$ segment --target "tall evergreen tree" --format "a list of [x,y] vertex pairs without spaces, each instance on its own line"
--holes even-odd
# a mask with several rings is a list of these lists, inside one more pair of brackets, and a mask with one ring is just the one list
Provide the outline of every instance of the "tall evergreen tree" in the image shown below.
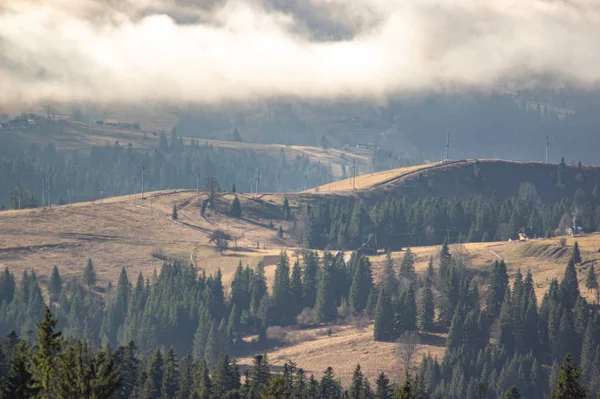
[[427,332],[432,330],[435,313],[433,292],[431,288],[431,283],[428,275],[425,280],[418,312],[417,322],[417,326],[419,330]]
[[84,272],[84,281],[87,286],[91,288],[91,287],[95,286],[97,280],[96,279],[96,275],[92,261],[89,258],[86,268]]
[[10,367],[8,376],[6,380],[1,382],[2,387],[0,390],[0,397],[7,398],[23,399],[28,398],[35,397],[40,389],[34,387],[34,381],[32,373],[30,371],[28,356],[28,349],[25,341],[19,341],[10,359]]
[[194,398],[203,399],[210,399],[212,391],[210,378],[207,365],[205,361],[201,361],[198,366],[196,374],[194,381]]
[[317,294],[318,274],[319,269],[318,265],[319,259],[317,253],[310,251],[305,256],[303,262],[302,289],[303,287],[303,303],[305,307],[311,308],[315,306],[315,303]]
[[178,386],[179,374],[179,369],[174,350],[170,348],[167,353],[165,360],[164,367],[162,384],[161,397],[163,399],[167,399],[174,398],[176,394]]
[[253,365],[251,373],[250,382],[251,390],[257,394],[265,390],[268,385],[271,376],[270,373],[270,369],[268,361],[266,355],[256,355],[253,361]]
[[380,290],[380,291],[375,313],[374,332],[374,341],[388,341],[394,338],[394,316],[391,303],[384,289]]
[[378,376],[376,383],[376,387],[375,396],[376,399],[391,399],[393,390],[388,377],[387,377],[383,371]]
[[398,287],[398,282],[396,277],[395,268],[393,261],[391,257],[391,251],[387,251],[386,257],[381,278],[381,286],[384,290],[392,295],[397,291]]
[[291,309],[295,316],[302,311],[303,299],[302,272],[299,261],[296,261],[292,269],[290,285],[291,303]]
[[13,300],[16,286],[14,275],[9,271],[8,267],[6,267],[3,272],[0,276],[0,303],[3,301],[9,304]]
[[251,303],[250,305],[251,313],[255,315],[258,314],[260,304],[264,296],[267,295],[267,287],[264,266],[264,264],[262,260],[258,262],[252,283],[251,296]]
[[357,262],[349,294],[350,303],[357,312],[362,312],[365,308],[368,297],[370,292],[373,287],[373,283],[370,263],[367,257],[357,256]]
[[597,276],[595,270],[594,263],[592,263],[589,268],[586,277],[586,288],[590,291],[595,291],[596,295],[597,303],[599,302],[598,299],[599,286]]
[[499,315],[508,285],[508,276],[505,262],[503,261],[495,261],[491,270],[488,282],[488,287],[486,299],[486,305],[488,313],[492,316],[495,317]]
[[276,324],[288,325],[292,320],[292,315],[290,311],[292,304],[291,302],[292,296],[290,284],[290,276],[289,259],[286,253],[282,252],[276,267],[273,285],[273,293],[272,297],[273,301],[273,317]]
[[240,218],[242,215],[242,209],[241,204],[238,197],[236,196],[235,196],[231,204],[229,214],[233,217]]
[[578,264],[582,262],[581,254],[578,243],[579,242],[575,241],[572,253],[571,260],[576,264]]
[[580,294],[579,289],[577,277],[577,272],[573,260],[571,259],[566,267],[565,272],[563,279],[560,284],[560,288],[562,293],[562,301],[566,308],[570,310],[574,307],[576,301]]
[[57,267],[56,264],[53,268],[50,279],[48,285],[48,290],[51,300],[54,301],[58,300],[59,296],[62,291],[62,280]]
[[149,362],[147,371],[145,383],[143,389],[143,393],[144,397],[149,398],[160,398],[161,396],[163,376],[163,367],[164,365],[163,356],[160,350],[161,349],[157,349]]
[[341,394],[341,385],[336,378],[332,368],[328,367],[324,373],[320,383],[320,394],[322,398],[329,398],[336,399],[340,398]]
[[173,220],[177,220],[178,218],[177,208],[176,204],[173,205],[172,214],[172,218]]
[[314,311],[314,317],[316,322],[325,322],[333,320],[337,313],[333,288],[332,266],[328,264],[325,264],[320,270],[317,287],[317,293]]
[[555,384],[555,387],[550,399],[575,399],[586,398],[587,394],[587,390],[580,384],[579,379],[581,378],[582,372],[576,366],[572,364],[570,355],[567,355],[563,363],[560,367],[560,373],[558,379]]
[[354,399],[362,399],[364,395],[364,377],[359,363],[354,370],[350,387],[348,393],[349,398]]
[[416,274],[414,265],[415,261],[415,256],[413,252],[408,247],[404,254],[402,262],[400,266],[399,275],[400,280],[405,283],[409,283],[412,285],[416,280]]
[[37,339],[38,347],[32,358],[33,380],[32,388],[39,390],[37,397],[44,398],[53,398],[56,393],[57,356],[64,344],[61,337],[62,333],[56,330],[57,321],[54,318],[48,306],[46,306],[43,320],[37,324]]

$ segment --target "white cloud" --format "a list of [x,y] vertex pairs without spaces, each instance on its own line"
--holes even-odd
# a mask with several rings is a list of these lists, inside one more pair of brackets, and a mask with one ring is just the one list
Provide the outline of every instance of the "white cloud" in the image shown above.
[[[198,5],[186,0],[160,2],[156,0],[117,2],[94,0],[5,0],[0,9],[0,104],[54,100],[69,102],[81,100],[100,103],[158,101],[211,103],[277,96],[308,98],[383,97],[392,93],[428,92],[447,88],[484,88],[529,84],[531,76],[555,76],[555,83],[590,85],[600,81],[600,48],[596,43],[600,35],[600,5],[597,1],[481,0],[313,0],[302,3],[302,8],[265,6],[260,2],[250,0]],[[348,39],[325,41],[305,32],[323,23],[347,29],[352,33]]]

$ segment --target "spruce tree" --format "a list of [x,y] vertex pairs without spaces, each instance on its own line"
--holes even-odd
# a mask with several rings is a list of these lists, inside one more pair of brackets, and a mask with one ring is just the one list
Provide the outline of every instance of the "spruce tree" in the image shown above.
[[563,279],[560,284],[560,288],[562,293],[562,301],[565,307],[570,310],[574,307],[576,301],[580,294],[579,289],[577,277],[577,273],[573,259],[571,259],[566,267],[565,272]]
[[384,372],[381,372],[377,378],[376,385],[375,398],[380,399],[392,399],[392,387],[390,384],[389,378],[386,376]]
[[251,391],[257,394],[265,390],[268,385],[271,376],[270,373],[270,369],[268,361],[266,355],[257,355],[254,357],[250,380]]
[[0,277],[0,303],[3,301],[9,303],[13,301],[16,285],[14,276],[9,270],[7,266]]
[[582,261],[581,255],[578,243],[579,242],[575,241],[573,249],[571,258],[574,263],[577,264],[581,263]]
[[355,310],[357,312],[362,312],[365,308],[368,297],[370,292],[373,287],[373,283],[370,264],[368,258],[361,256],[357,256],[357,262],[349,294],[349,300],[351,305]]
[[94,266],[91,259],[89,259],[86,268],[84,272],[84,281],[87,286],[91,288],[91,287],[95,286],[97,280],[96,279],[96,274],[94,268]]
[[287,325],[292,321],[290,309],[292,305],[291,301],[292,297],[290,282],[290,276],[289,259],[286,253],[282,252],[276,267],[273,285],[273,293],[272,297],[273,301],[273,316],[275,324]]
[[200,399],[209,399],[211,396],[211,382],[208,369],[206,362],[203,359],[199,364],[197,370],[194,381],[194,387],[193,391],[194,393],[194,397]]
[[303,297],[302,272],[299,261],[296,261],[293,267],[291,277],[290,288],[292,309],[294,313],[294,316],[302,311]]
[[161,396],[163,376],[163,357],[160,349],[157,349],[150,361],[147,371],[146,380],[144,385],[143,390],[144,397],[149,398],[160,398]]
[[320,383],[320,394],[322,398],[332,398],[336,399],[341,397],[341,386],[336,378],[332,367],[328,367],[324,373]]
[[174,398],[177,391],[179,375],[179,371],[178,364],[176,358],[175,353],[172,347],[168,351],[165,359],[163,375],[161,395],[161,399],[169,399]]
[[233,217],[240,218],[242,215],[242,211],[241,204],[238,197],[236,196],[235,196],[231,204],[229,214]]
[[240,386],[240,376],[235,363],[231,362],[229,356],[222,354],[219,359],[211,374],[211,392],[214,397],[225,397],[228,392],[237,390]]
[[518,389],[514,386],[507,390],[503,398],[506,399],[521,399],[522,396],[521,395]]
[[374,330],[374,341],[388,341],[394,339],[394,316],[391,303],[384,289],[381,289],[378,300],[375,313]]
[[188,353],[179,362],[179,377],[176,395],[174,396],[178,399],[188,399],[192,395],[194,388],[194,371],[195,369],[192,358]]
[[326,263],[321,269],[319,275],[317,287],[317,292],[314,310],[314,314],[315,322],[321,323],[330,321],[334,319],[337,313],[333,289],[332,274],[332,266]]
[[419,330],[423,331],[428,332],[432,330],[435,313],[433,292],[431,288],[431,284],[428,276],[427,275],[425,282],[422,292],[421,300],[420,302],[417,320],[417,326]]
[[43,398],[53,398],[56,392],[56,390],[57,356],[64,344],[61,335],[61,331],[55,331],[57,322],[54,318],[48,306],[46,306],[43,320],[37,324],[37,339],[38,347],[32,357],[33,382],[32,387],[38,391],[38,397]]
[[398,285],[394,268],[395,268],[393,261],[391,257],[391,251],[387,251],[386,257],[381,278],[381,286],[384,290],[392,295],[397,291]]
[[291,210],[288,199],[287,197],[284,197],[284,201],[282,207],[282,211],[283,217],[287,220],[289,220],[291,217]]
[[177,208],[176,204],[173,205],[172,214],[172,218],[173,220],[177,220],[178,218]]
[[359,363],[355,368],[353,373],[352,380],[348,393],[348,397],[352,399],[362,399],[364,392],[364,379],[363,374]]
[[9,373],[7,379],[2,381],[2,389],[0,389],[0,397],[7,398],[24,399],[36,396],[40,389],[34,387],[34,381],[32,373],[30,372],[28,350],[27,344],[23,341],[19,341],[10,358],[9,367]]
[[411,331],[416,329],[417,317],[417,312],[415,295],[413,287],[409,286],[402,294],[401,299],[401,310],[402,314],[401,318],[402,324],[400,327],[402,332],[403,331],[407,330]]
[[555,384],[554,390],[549,399],[578,399],[586,398],[587,394],[587,390],[580,384],[579,380],[583,372],[571,363],[571,356],[567,355],[564,361],[560,367],[560,373]]
[[207,338],[204,356],[204,358],[209,368],[210,368],[216,364],[219,355],[221,351],[220,345],[220,341],[218,333],[218,327],[215,322],[212,322]]
[[267,287],[264,267],[264,263],[261,259],[257,264],[256,269],[252,283],[251,295],[250,310],[253,315],[257,315],[259,310],[260,304],[264,296],[267,295]]
[[403,284],[414,284],[416,280],[416,274],[414,265],[415,261],[415,256],[413,252],[408,247],[404,254],[404,256],[400,268],[399,275],[399,279],[405,283]]
[[53,268],[50,279],[48,285],[48,290],[50,297],[52,301],[56,301],[59,297],[62,290],[62,280],[57,267],[56,264]]
[[302,288],[303,290],[303,306],[309,308],[314,308],[317,294],[318,273],[319,269],[318,265],[319,259],[317,253],[310,251],[305,256],[303,260]]
[[488,282],[488,287],[486,301],[487,312],[493,317],[497,317],[500,313],[501,308],[505,297],[506,290],[508,286],[508,278],[505,261],[495,261],[492,267]]

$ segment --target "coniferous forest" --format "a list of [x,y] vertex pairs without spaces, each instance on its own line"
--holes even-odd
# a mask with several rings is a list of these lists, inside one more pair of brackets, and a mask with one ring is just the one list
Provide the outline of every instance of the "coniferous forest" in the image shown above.
[[[354,252],[346,263],[343,256],[307,252],[300,263],[282,253],[276,268],[272,291],[268,290],[263,265],[253,269],[239,265],[227,295],[220,272],[208,276],[189,266],[166,263],[156,275],[131,279],[124,268],[115,287],[109,285],[103,298],[96,292],[93,260],[89,261],[81,279],[63,279],[56,266],[45,288],[41,286],[34,272],[26,272],[18,279],[7,269],[0,279],[0,332],[3,337],[0,353],[0,377],[5,397],[123,397],[132,398],[211,397],[402,398],[494,398],[498,397],[559,398],[580,398],[600,392],[600,319],[596,306],[581,296],[576,265],[582,260],[576,246],[560,283],[554,279],[543,298],[536,298],[532,274],[523,269],[510,284],[504,261],[494,262],[485,274],[481,287],[474,283],[475,275],[445,243],[422,275],[415,272],[415,255],[407,248],[399,265],[388,255],[379,284],[375,284],[370,259]],[[342,318],[341,311],[374,319],[374,340],[408,342],[407,337],[423,337],[434,332],[447,332],[445,358],[439,359],[424,355],[416,373],[403,381],[393,381],[383,373],[375,382],[366,380],[358,364],[350,385],[342,387],[331,367],[322,374],[306,373],[290,360],[281,373],[269,371],[267,327],[272,326],[331,324]],[[234,357],[254,352],[254,366],[241,372]],[[598,290],[597,277],[592,267],[586,277],[586,288]],[[42,287],[48,291],[48,301],[43,300]]]

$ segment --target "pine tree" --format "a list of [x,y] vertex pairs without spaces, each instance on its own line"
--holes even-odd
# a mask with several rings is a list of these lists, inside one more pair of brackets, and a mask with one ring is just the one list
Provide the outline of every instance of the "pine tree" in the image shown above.
[[285,196],[282,208],[283,217],[287,220],[289,220],[291,217],[291,210],[287,196],[286,198]]
[[349,398],[354,399],[362,399],[364,392],[364,381],[363,374],[361,370],[360,364],[357,364],[353,373],[352,381],[349,390]]
[[580,294],[579,290],[577,277],[577,273],[573,259],[571,259],[566,267],[565,272],[563,279],[560,284],[560,288],[562,293],[562,301],[566,308],[570,310],[574,307],[576,301]]
[[408,247],[404,254],[404,256],[400,268],[399,275],[399,279],[405,283],[414,284],[416,280],[416,274],[414,265],[415,261],[415,256],[413,252]]
[[160,398],[161,394],[163,377],[163,357],[160,349],[157,349],[152,358],[148,366],[146,380],[143,389],[144,397],[149,398]]
[[211,394],[215,397],[224,397],[228,392],[237,390],[240,386],[240,376],[236,364],[231,362],[229,356],[222,354],[219,359],[215,367],[212,371],[211,382]]
[[330,321],[335,317],[337,313],[333,289],[332,274],[332,266],[326,263],[321,269],[319,275],[317,287],[317,292],[314,310],[314,314],[315,322],[326,322]]
[[563,363],[560,367],[560,373],[555,385],[554,391],[550,397],[550,399],[575,399],[586,398],[587,394],[587,390],[578,382],[582,374],[582,371],[572,364],[570,355],[567,355]]
[[592,263],[589,268],[588,271],[586,278],[586,288],[590,291],[594,290],[595,292],[596,290],[597,298],[597,303],[599,302],[598,299],[598,292],[600,287],[599,286],[596,273],[595,272],[594,263]]
[[386,257],[381,278],[381,286],[384,290],[392,295],[397,291],[398,285],[394,268],[395,268],[393,261],[391,257],[391,251],[387,251]]
[[314,308],[317,294],[318,271],[319,271],[318,265],[319,259],[316,253],[311,251],[306,254],[303,260],[302,288],[303,290],[303,307]]
[[231,204],[229,215],[233,217],[240,218],[242,215],[242,211],[241,204],[237,196],[235,196]]
[[18,342],[10,359],[9,368],[9,373],[7,379],[2,382],[2,387],[0,390],[0,397],[7,398],[23,399],[33,397],[35,397],[39,389],[34,387],[34,380],[29,368],[28,352],[28,348],[24,340]]
[[384,289],[381,289],[378,300],[375,313],[374,330],[374,341],[388,341],[394,338],[394,316],[391,303]]
[[324,373],[320,383],[320,397],[325,398],[331,398],[335,399],[340,398],[341,394],[341,387],[340,383],[336,380],[335,375],[332,368],[328,367]]
[[13,301],[16,285],[14,276],[9,270],[7,266],[0,277],[0,303],[3,301],[9,303]]
[[357,256],[357,262],[349,295],[349,300],[352,307],[359,313],[365,309],[366,303],[370,292],[373,287],[373,283],[371,271],[371,266],[368,258],[361,256]]
[[579,246],[577,241],[575,241],[571,257],[571,260],[576,264],[578,264],[582,262],[581,254],[580,251]]
[[296,261],[293,267],[291,277],[290,288],[292,309],[295,316],[302,311],[303,295],[302,276],[302,272],[299,261]]
[[162,382],[161,399],[167,399],[174,398],[177,391],[179,375],[178,363],[177,362],[174,350],[170,348],[167,353],[164,365],[163,379]]
[[417,327],[422,331],[428,332],[432,330],[435,313],[433,292],[431,288],[431,284],[428,276],[427,275],[425,282],[419,307],[417,322]]
[[221,351],[220,344],[219,346],[220,341],[218,333],[218,327],[215,322],[212,322],[207,338],[206,343],[204,358],[209,368],[210,368],[216,364],[219,355]]
[[267,295],[267,287],[264,267],[264,263],[261,259],[257,264],[256,269],[252,283],[251,296],[250,310],[253,315],[257,315],[259,310],[260,304],[264,296]]
[[392,399],[392,387],[388,378],[383,371],[378,376],[376,383],[376,387],[375,398],[378,399]]
[[61,335],[61,331],[55,331],[57,322],[54,318],[48,306],[46,306],[43,320],[37,324],[37,338],[38,348],[32,357],[33,381],[32,388],[37,389],[39,398],[53,398],[56,390],[56,381],[55,377],[57,372],[57,356],[64,344]]
[[290,323],[292,315],[290,311],[292,304],[291,300],[292,296],[290,284],[290,276],[289,259],[286,253],[282,252],[276,267],[273,285],[273,317],[276,324],[286,325]]
[[490,274],[486,299],[486,306],[489,314],[494,317],[498,316],[500,313],[501,307],[505,297],[506,290],[508,286],[508,277],[506,269],[506,265],[504,261],[495,261]]
[[173,220],[177,220],[178,218],[177,208],[176,204],[173,205],[172,214],[172,218]]
[[56,264],[53,268],[49,282],[48,286],[48,290],[50,297],[52,301],[56,301],[59,297],[62,290],[62,281]]
[[208,368],[206,363],[203,359],[198,366],[196,375],[194,381],[194,397],[200,399],[209,399],[211,396],[211,381],[209,375]]
[[270,378],[270,370],[268,361],[266,355],[255,355],[253,362],[253,367],[251,373],[250,381],[251,391],[257,393],[264,391],[268,385]]
[[401,322],[401,326],[399,326],[402,332],[403,331],[407,330],[411,331],[416,329],[417,317],[417,312],[415,295],[413,287],[409,285],[408,289],[404,290],[401,296],[401,312],[402,314],[400,318]]
[[432,284],[433,286],[435,279],[435,273],[434,266],[433,257],[430,257],[428,264],[426,275],[426,279],[428,279],[431,285]]
[[179,377],[176,395],[174,396],[178,399],[187,399],[191,396],[194,389],[194,366],[192,358],[188,353],[179,362]]
[[413,391],[412,385],[410,379],[407,374],[405,381],[401,387],[400,386],[400,391],[397,393],[396,398],[399,399],[416,399],[415,393]]
[[91,287],[95,286],[96,282],[96,275],[92,261],[89,258],[86,268],[84,272],[84,280],[86,285],[91,288]]

